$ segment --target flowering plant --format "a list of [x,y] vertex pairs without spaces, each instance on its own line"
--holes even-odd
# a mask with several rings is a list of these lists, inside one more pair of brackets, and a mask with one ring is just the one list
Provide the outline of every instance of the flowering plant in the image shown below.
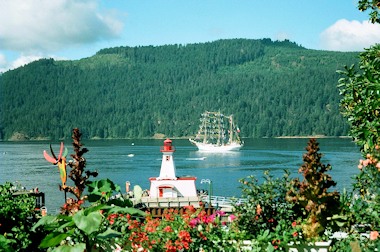
[[284,248],[289,241],[298,239],[302,235],[300,231],[300,221],[297,221],[297,217],[293,211],[294,203],[286,201],[286,193],[290,190],[291,182],[289,171],[285,171],[283,178],[275,178],[266,170],[263,178],[264,180],[261,184],[253,175],[241,180],[243,197],[247,199],[246,203],[235,205],[235,210],[238,217],[237,221],[239,230],[243,233],[246,239],[255,240],[257,250],[266,248],[271,249],[277,249]]
[[[172,209],[166,209],[161,219],[153,218],[150,214],[146,217],[144,222],[136,220],[130,220],[128,224],[128,229],[130,230],[130,234],[125,242],[129,244],[133,251],[181,251],[183,250],[194,251],[207,250],[224,251],[231,246],[232,240],[236,235],[236,231],[231,223],[225,223],[220,218],[224,216],[223,212],[217,211],[213,214],[209,214],[203,209],[196,209],[192,206],[187,206],[184,210]],[[232,214],[229,219],[235,219]]]

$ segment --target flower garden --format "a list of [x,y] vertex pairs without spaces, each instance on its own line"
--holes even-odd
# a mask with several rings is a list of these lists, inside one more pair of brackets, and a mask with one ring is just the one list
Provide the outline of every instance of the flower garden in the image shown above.
[[[352,181],[352,190],[340,192],[332,190],[336,184],[328,172],[332,167],[321,162],[322,156],[317,139],[310,139],[303,157],[303,165],[298,169],[302,179],[292,179],[287,170],[281,178],[274,178],[269,171],[264,173],[264,181],[260,182],[253,176],[241,179],[242,196],[247,199],[246,203],[235,204],[233,213],[227,214],[217,210],[210,214],[203,208],[196,209],[189,205],[183,209],[166,209],[161,218],[154,218],[150,213],[136,209],[128,198],[112,196],[120,193],[120,187],[109,180],[90,180],[98,174],[86,170],[83,156],[87,151],[80,143],[81,134],[77,128],[73,130],[73,143],[75,153],[71,155],[73,161],[68,164],[71,169],[69,176],[75,186],[70,187],[63,184],[62,190],[74,196],[61,209],[61,214],[42,216],[40,211],[35,211],[35,202],[32,196],[25,194],[14,196],[14,186],[10,183],[0,184],[0,251],[148,251],[380,251],[380,117],[380,45],[375,45],[360,54],[359,68],[352,66],[338,72],[343,76],[339,81],[338,87],[342,96],[341,105],[342,112],[351,126],[350,135],[360,148],[363,158],[358,161],[358,174]],[[359,10],[372,10],[369,21],[380,24],[377,5],[369,1],[359,1]],[[330,241],[325,250],[319,250],[312,247],[321,241]]]

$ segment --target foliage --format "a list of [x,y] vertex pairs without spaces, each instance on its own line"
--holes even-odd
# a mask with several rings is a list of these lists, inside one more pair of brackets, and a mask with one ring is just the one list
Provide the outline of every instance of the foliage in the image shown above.
[[[132,207],[133,203],[129,200],[128,199],[124,199],[123,195],[121,193],[120,186],[113,183],[111,180],[107,179],[102,179],[104,180],[97,180],[90,183],[87,186],[89,194],[87,198],[89,202],[93,202],[106,203],[121,206],[128,207]],[[118,194],[114,195],[115,191]]]
[[38,139],[42,138],[59,139],[70,139],[70,132],[74,124],[81,128],[84,138],[136,138],[151,137],[157,133],[178,137],[195,135],[198,129],[199,117],[204,110],[223,111],[227,114],[233,114],[241,130],[242,137],[262,137],[322,134],[332,136],[347,135],[348,126],[338,111],[339,95],[335,85],[338,76],[336,72],[337,66],[357,63],[357,54],[349,52],[335,52],[308,50],[288,41],[272,41],[268,39],[255,40],[245,39],[232,39],[197,44],[109,48],[100,51],[92,57],[75,61],[56,61],[52,59],[43,59],[0,75],[0,92],[5,99],[0,99],[0,139]]
[[243,197],[247,199],[247,203],[235,204],[235,212],[237,216],[237,222],[239,230],[243,233],[246,239],[257,239],[261,242],[261,246],[268,246],[275,248],[284,247],[290,241],[299,237],[300,233],[300,224],[293,210],[293,203],[286,201],[286,193],[290,190],[291,180],[289,176],[289,172],[285,171],[283,178],[273,178],[267,170],[264,174],[264,180],[260,185],[254,176],[250,176],[245,179],[241,179]]
[[358,5],[358,9],[361,11],[371,10],[370,11],[369,17],[370,16],[369,20],[373,23],[380,23],[379,11],[380,5],[380,1],[378,0],[368,1],[370,0],[359,0]]
[[[373,241],[359,237],[362,239],[357,238],[359,234],[364,232],[371,234],[380,231],[380,161],[380,108],[380,45],[376,44],[360,54],[360,60],[358,70],[354,65],[350,67],[345,66],[345,71],[339,71],[340,74],[345,75],[339,81],[340,94],[342,95],[341,105],[342,113],[350,123],[350,134],[359,146],[363,157],[360,161],[358,167],[360,171],[356,177],[353,186],[353,192],[352,201],[350,205],[350,211],[346,211],[346,219],[349,224],[356,224],[354,229],[348,230],[351,236],[356,237],[362,249],[369,251],[380,244],[380,239],[376,237]],[[372,4],[377,5],[379,1],[360,1],[360,4],[364,4],[368,7]],[[374,14],[372,22],[380,23],[376,14]]]
[[303,157],[304,164],[300,167],[299,171],[303,176],[303,180],[301,181],[297,178],[293,180],[291,189],[287,195],[288,200],[296,204],[295,208],[297,213],[302,217],[302,235],[308,240],[315,240],[322,237],[324,234],[329,222],[328,218],[339,212],[339,193],[336,191],[332,192],[328,192],[329,188],[336,185],[331,176],[325,173],[332,169],[330,165],[324,165],[321,161],[322,155],[319,151],[319,145],[315,138],[311,138],[308,143],[307,150]]
[[[117,216],[141,217],[145,214],[137,209],[124,206],[132,203],[125,203],[123,199],[117,200],[106,200],[101,197],[89,207],[81,209],[70,215],[60,214],[56,216],[48,216],[44,217],[34,225],[33,230],[42,226],[49,234],[41,241],[40,248],[44,249],[49,248],[55,248],[59,251],[84,251],[109,251],[117,248],[117,238],[125,235],[128,230],[126,226],[114,225],[113,219]],[[96,195],[104,189],[104,193],[99,193],[104,196],[114,190],[111,188],[117,188],[112,181],[106,180],[93,182],[91,189]],[[89,193],[89,198],[96,198]]]
[[380,44],[371,47],[371,48],[360,54],[360,66],[357,70],[354,64],[350,67],[345,66],[345,71],[338,71],[340,74],[346,76],[339,79],[339,87],[342,98],[341,103],[342,113],[347,119],[350,124],[350,134],[361,148],[363,153],[373,153],[377,144],[380,142],[380,122],[378,119],[380,115]]
[[39,216],[37,212],[35,212],[35,198],[30,194],[20,194],[15,197],[14,192],[21,187],[8,182],[0,186],[0,251],[38,251],[37,246],[38,246],[39,238],[38,234],[30,231],[31,227]]

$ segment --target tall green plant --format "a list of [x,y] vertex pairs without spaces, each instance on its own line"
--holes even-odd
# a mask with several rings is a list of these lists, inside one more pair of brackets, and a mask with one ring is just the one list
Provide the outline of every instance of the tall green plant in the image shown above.
[[360,173],[356,177],[356,181],[353,189],[363,197],[367,198],[367,202],[374,202],[374,204],[380,203],[379,195],[380,193],[380,103],[380,43],[371,47],[360,54],[360,59],[359,68],[354,66],[348,67],[346,66],[344,71],[337,71],[344,76],[339,81],[339,87],[342,98],[341,103],[342,113],[347,119],[351,127],[350,134],[360,148],[363,158],[359,164]]
[[[356,177],[353,186],[353,191],[354,197],[350,206],[352,211],[347,214],[350,222],[359,225],[367,227],[371,233],[377,233],[380,229],[380,132],[380,44],[376,44],[367,49],[359,55],[360,60],[358,66],[345,67],[343,71],[337,71],[343,76],[339,81],[338,87],[342,96],[341,105],[342,114],[346,117],[350,125],[350,134],[360,148],[363,157],[360,161],[358,167],[360,171]],[[359,7],[361,10],[372,9],[370,22],[379,23],[378,12],[379,1],[359,1]],[[380,238],[375,238],[373,243],[366,240],[360,245],[364,249],[373,246],[380,246]]]

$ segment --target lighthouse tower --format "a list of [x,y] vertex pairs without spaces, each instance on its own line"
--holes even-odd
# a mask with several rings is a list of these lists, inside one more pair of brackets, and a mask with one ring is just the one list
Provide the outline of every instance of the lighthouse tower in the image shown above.
[[175,152],[175,148],[172,146],[172,142],[169,138],[164,141],[164,145],[160,150],[163,154],[162,158],[160,174],[157,180],[170,179],[175,180],[177,179],[176,174],[175,163],[173,157],[173,153]]
[[174,159],[173,154],[175,152],[175,148],[172,145],[172,140],[166,139],[163,145],[160,150],[163,154],[162,159],[160,172],[159,177],[150,178],[150,185],[149,198],[182,198],[187,197],[187,201],[189,199],[188,197],[197,197],[196,187],[195,185],[196,177],[189,176],[181,177],[176,177],[176,171]]

